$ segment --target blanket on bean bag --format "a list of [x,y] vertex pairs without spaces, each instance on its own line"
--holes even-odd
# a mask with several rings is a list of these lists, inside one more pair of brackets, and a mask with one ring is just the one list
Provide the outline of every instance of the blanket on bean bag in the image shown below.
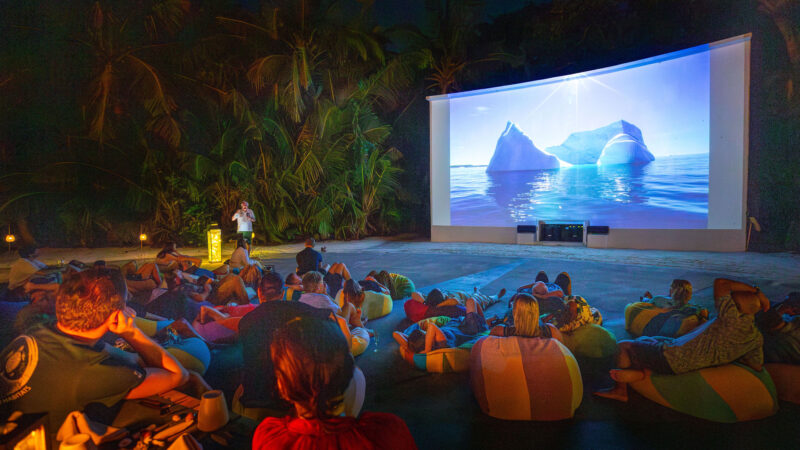
[[647,371],[645,379],[629,384],[632,388],[645,397],[664,406],[689,415],[716,422],[729,423],[760,419],[773,415],[778,407],[776,389],[772,379],[766,369],[757,372],[746,366],[734,363],[700,370],[678,375],[667,375],[657,374]]
[[660,308],[649,302],[635,302],[627,305],[625,309],[625,328],[633,337],[649,336],[679,337],[686,334],[705,322],[708,318],[708,310],[695,305],[688,305],[678,308]]
[[540,300],[540,315],[543,322],[555,325],[560,331],[565,332],[573,331],[585,325],[590,324],[602,325],[603,320],[602,315],[599,310],[589,305],[585,298],[574,295],[562,297],[564,299],[550,298],[546,304]]

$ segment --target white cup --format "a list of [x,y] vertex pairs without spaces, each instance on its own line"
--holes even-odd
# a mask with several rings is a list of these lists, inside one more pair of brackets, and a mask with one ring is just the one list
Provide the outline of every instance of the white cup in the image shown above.
[[59,446],[59,450],[96,450],[96,447],[93,442],[90,435],[84,433],[80,433],[71,436],[63,440]]
[[229,414],[225,398],[223,392],[219,390],[214,390],[204,393],[201,397],[198,414],[198,421],[197,426],[200,431],[208,432],[217,430],[227,424],[229,419]]

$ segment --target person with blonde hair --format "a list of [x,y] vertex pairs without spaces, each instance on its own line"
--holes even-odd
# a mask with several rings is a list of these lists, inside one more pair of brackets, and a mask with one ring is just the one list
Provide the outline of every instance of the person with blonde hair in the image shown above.
[[693,291],[692,285],[689,281],[681,279],[674,279],[671,283],[668,296],[654,296],[648,291],[646,291],[641,299],[643,302],[646,299],[657,307],[662,308],[679,308],[688,304],[692,297]]
[[513,323],[496,325],[490,332],[491,335],[500,336],[508,336],[531,337],[554,338],[562,342],[562,336],[558,329],[553,324],[541,324],[538,300],[530,294],[524,293],[517,293],[508,301],[511,307]]

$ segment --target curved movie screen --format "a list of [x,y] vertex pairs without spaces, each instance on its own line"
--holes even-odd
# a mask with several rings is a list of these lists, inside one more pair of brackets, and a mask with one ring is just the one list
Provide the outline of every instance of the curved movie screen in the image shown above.
[[511,226],[543,220],[576,219],[617,228],[706,228],[708,220],[709,152],[710,55],[707,50],[672,59],[599,74],[578,74],[524,88],[450,99],[450,192],[451,225]]

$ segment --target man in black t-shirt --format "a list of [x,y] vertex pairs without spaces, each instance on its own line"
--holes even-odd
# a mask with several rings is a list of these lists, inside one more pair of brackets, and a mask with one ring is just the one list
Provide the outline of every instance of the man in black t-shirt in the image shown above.
[[[91,418],[102,423],[110,424],[124,399],[141,398],[165,392],[186,383],[188,374],[178,361],[136,327],[132,318],[124,312],[127,291],[121,273],[107,269],[89,269],[71,276],[62,283],[56,296],[56,323],[49,326],[39,326],[18,337],[0,353],[0,407],[8,407],[25,413],[48,412],[48,429],[54,433],[71,411],[82,410]],[[100,339],[109,331],[122,337],[139,355],[130,354],[112,347]]]
[[312,237],[305,240],[305,248],[296,255],[297,269],[297,274],[302,277],[306,273],[310,271],[316,271],[324,274],[326,270],[322,265],[322,255],[314,249],[315,241]]
[[242,318],[239,324],[239,335],[242,346],[244,365],[243,394],[239,401],[245,408],[268,408],[276,414],[285,414],[291,406],[278,395],[270,351],[273,333],[286,323],[298,317],[311,317],[326,318],[330,317],[330,311],[318,309],[297,301],[282,301],[284,286],[282,277],[274,272],[264,273],[259,285],[258,294],[261,304]]

